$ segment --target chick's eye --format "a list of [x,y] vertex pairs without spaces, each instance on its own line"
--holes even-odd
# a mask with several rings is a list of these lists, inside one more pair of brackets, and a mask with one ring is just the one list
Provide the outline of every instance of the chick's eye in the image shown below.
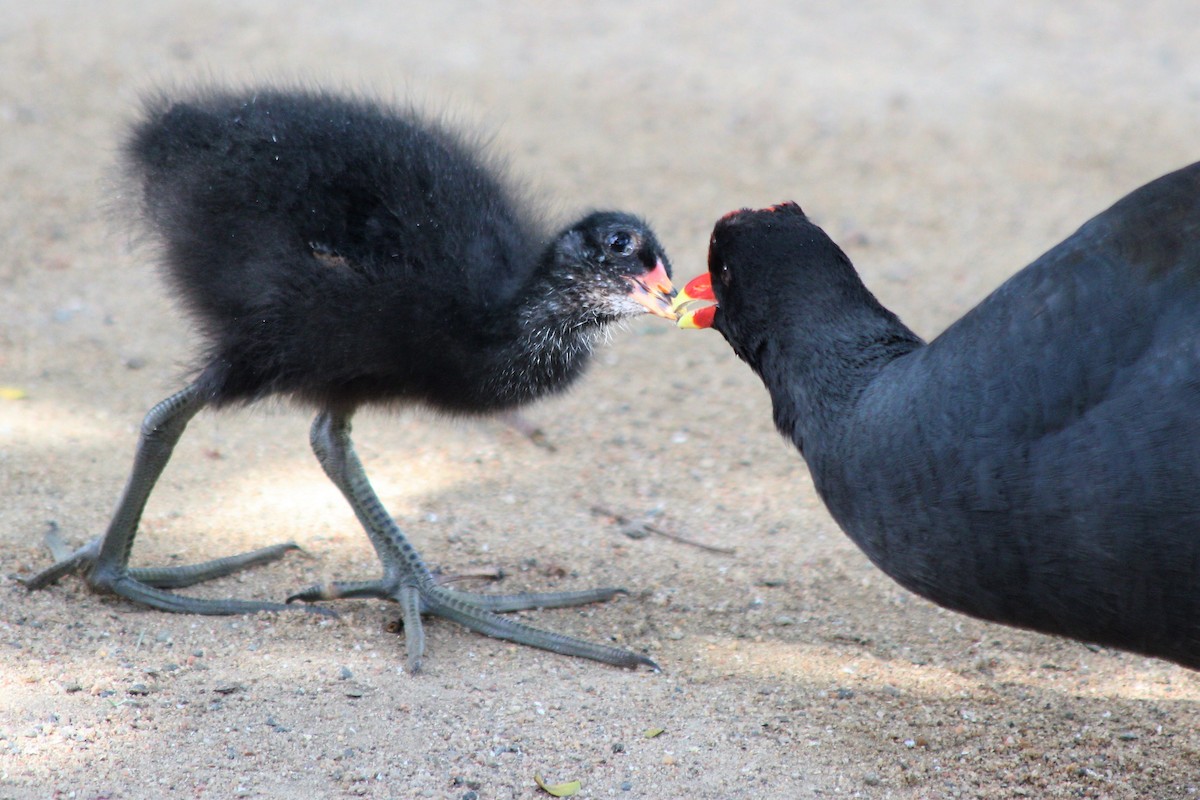
[[606,248],[611,252],[619,256],[628,256],[632,254],[635,248],[635,243],[634,238],[629,232],[623,231],[619,231],[609,235],[605,242]]

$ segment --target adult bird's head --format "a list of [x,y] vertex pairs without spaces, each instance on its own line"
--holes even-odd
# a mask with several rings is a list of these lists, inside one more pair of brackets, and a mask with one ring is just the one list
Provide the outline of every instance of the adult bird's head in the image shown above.
[[719,330],[741,358],[754,366],[758,363],[758,352],[770,331],[778,331],[783,321],[796,316],[802,304],[805,315],[823,306],[822,295],[841,284],[840,273],[853,280],[853,269],[845,255],[820,228],[811,222],[796,203],[787,202],[759,210],[743,209],[726,214],[714,226],[708,253],[708,272],[689,281],[673,302],[679,328],[703,329],[711,327]]

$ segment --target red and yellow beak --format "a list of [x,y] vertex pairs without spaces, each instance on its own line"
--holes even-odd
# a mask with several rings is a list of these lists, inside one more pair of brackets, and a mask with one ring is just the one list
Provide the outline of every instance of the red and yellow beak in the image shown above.
[[673,301],[677,293],[666,271],[663,261],[658,259],[653,270],[639,277],[625,276],[632,286],[630,297],[650,313],[673,321],[678,318],[674,310]]
[[[677,326],[682,329],[701,329],[711,327],[717,308],[715,295],[713,291],[710,274],[704,273],[692,279],[676,296],[672,307],[675,315]],[[715,304],[698,306],[696,304],[710,302]]]

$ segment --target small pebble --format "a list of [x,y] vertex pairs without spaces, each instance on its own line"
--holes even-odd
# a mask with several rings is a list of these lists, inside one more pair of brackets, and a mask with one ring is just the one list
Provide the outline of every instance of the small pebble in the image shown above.
[[645,539],[650,535],[649,531],[644,523],[636,522],[628,522],[621,526],[621,532],[629,538],[636,540]]
[[71,305],[60,307],[54,311],[52,317],[55,322],[60,323],[65,323],[69,321],[83,310],[84,306],[77,301]]
[[339,668],[338,675],[338,680],[347,680],[353,677],[352,671],[347,667],[343,665]]
[[620,784],[620,790],[627,792],[632,790],[633,786],[632,782],[628,781],[625,781]]

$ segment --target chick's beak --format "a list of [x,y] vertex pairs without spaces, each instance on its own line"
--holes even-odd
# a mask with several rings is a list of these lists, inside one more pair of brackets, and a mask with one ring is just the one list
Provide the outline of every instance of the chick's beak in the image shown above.
[[630,296],[650,313],[673,321],[677,319],[672,303],[677,293],[667,273],[663,260],[658,259],[653,270],[638,277],[626,276],[626,280],[631,284]]
[[704,272],[687,283],[684,288],[675,298],[672,308],[676,316],[677,326],[682,329],[700,329],[712,327],[717,305],[696,305],[700,303],[709,302],[715,303],[716,299],[709,274]]

